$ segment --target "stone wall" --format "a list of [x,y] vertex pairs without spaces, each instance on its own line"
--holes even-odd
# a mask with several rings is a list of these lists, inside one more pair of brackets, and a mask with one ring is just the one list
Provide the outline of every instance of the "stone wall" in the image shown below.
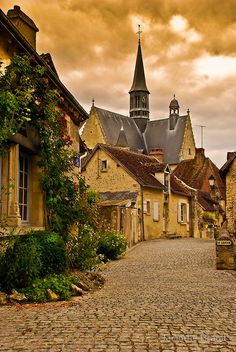
[[230,167],[226,177],[226,210],[227,226],[230,233],[235,233],[236,229],[236,160],[235,158]]

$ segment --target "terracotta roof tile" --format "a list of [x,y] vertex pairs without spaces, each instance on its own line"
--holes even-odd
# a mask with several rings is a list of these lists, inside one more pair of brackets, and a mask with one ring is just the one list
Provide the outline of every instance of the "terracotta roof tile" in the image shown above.
[[142,186],[151,187],[157,188],[163,190],[165,189],[164,185],[157,180],[154,175],[159,172],[163,172],[166,165],[160,163],[153,157],[123,149],[124,148],[113,147],[106,145],[99,144],[98,146],[105,151],[112,157],[118,161],[124,167],[129,171]]

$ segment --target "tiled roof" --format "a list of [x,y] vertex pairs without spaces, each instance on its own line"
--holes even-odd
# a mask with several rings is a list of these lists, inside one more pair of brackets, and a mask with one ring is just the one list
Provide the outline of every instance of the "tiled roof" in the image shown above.
[[179,163],[173,172],[175,176],[181,180],[189,186],[195,189],[206,192],[206,193],[210,193],[210,186],[208,181],[209,175],[214,175],[218,189],[222,198],[225,199],[225,187],[222,180],[218,169],[214,163],[208,158],[203,155],[200,161],[196,156],[194,159],[182,161],[180,164]]
[[[128,173],[135,179],[136,179],[139,184],[145,187],[149,187],[156,188],[161,190],[165,189],[164,185],[159,182],[155,177],[155,173],[162,172],[164,166],[160,163],[153,157],[123,149],[124,148],[114,147],[102,144],[98,144],[93,151],[92,156],[98,148],[103,150],[127,170]],[[87,163],[90,161],[88,159]]]
[[210,197],[208,193],[198,191],[197,196],[198,203],[201,205],[204,210],[214,212],[216,210],[216,206],[217,202],[215,201]]
[[174,193],[179,194],[190,197],[191,195],[191,190],[178,179],[175,175],[171,174],[171,191]]

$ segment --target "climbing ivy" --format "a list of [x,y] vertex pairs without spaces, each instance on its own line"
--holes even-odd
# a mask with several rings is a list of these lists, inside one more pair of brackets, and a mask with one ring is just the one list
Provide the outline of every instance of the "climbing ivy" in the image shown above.
[[64,108],[64,99],[57,90],[51,87],[46,72],[46,68],[38,65],[34,59],[26,56],[15,56],[10,64],[0,76],[0,153],[4,155],[7,151],[9,138],[27,126],[32,126],[38,131],[40,144],[39,159],[39,166],[42,170],[41,177],[42,190],[44,191],[47,213],[47,227],[60,233],[66,239],[69,231],[72,225],[90,222],[95,226],[96,218],[96,209],[94,196],[88,189],[83,179],[73,173],[74,167],[75,155],[71,147],[72,142],[67,132],[66,115]]

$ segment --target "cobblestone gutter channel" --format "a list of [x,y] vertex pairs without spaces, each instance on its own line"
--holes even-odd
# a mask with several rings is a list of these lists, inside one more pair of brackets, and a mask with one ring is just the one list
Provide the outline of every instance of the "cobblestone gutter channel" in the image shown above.
[[179,239],[177,240],[161,240],[145,242],[135,248],[127,254],[125,258],[113,263],[104,273],[106,280],[105,288],[85,297],[78,304],[60,303],[18,309],[14,307],[1,307],[0,312],[0,351],[33,351],[104,352],[131,352],[204,351],[208,352],[223,351],[236,351],[236,278],[227,272],[215,271],[215,245],[214,241],[190,239]]

